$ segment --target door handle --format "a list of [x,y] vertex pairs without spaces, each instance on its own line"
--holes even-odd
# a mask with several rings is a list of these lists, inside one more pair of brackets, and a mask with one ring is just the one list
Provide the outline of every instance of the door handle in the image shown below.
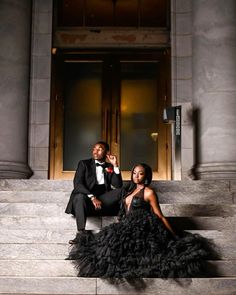
[[153,132],[152,134],[151,132],[151,137],[154,142],[156,142],[158,138],[158,132]]

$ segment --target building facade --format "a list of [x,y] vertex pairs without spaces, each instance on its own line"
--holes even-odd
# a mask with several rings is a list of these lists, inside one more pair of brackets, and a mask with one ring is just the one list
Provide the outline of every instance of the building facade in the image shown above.
[[[136,143],[148,141],[143,135],[144,130],[151,121],[150,114],[159,118],[157,130],[148,129],[154,144],[160,145],[150,151],[149,161],[157,163],[156,179],[236,179],[236,173],[236,51],[236,4],[234,0],[171,0],[167,9],[169,26],[162,28],[98,28],[83,28],[71,30],[55,25],[55,17],[58,8],[52,0],[1,0],[0,5],[0,35],[2,42],[0,48],[0,71],[1,75],[0,94],[0,178],[72,179],[74,169],[65,168],[66,158],[64,154],[71,142],[65,140],[66,128],[61,119],[66,106],[60,102],[66,87],[61,90],[62,79],[74,72],[73,68],[74,64],[98,64],[109,56],[109,66],[115,68],[114,72],[102,68],[102,75],[108,78],[112,75],[111,84],[117,81],[115,74],[124,66],[124,85],[130,79],[129,64],[133,61],[134,65],[145,64],[147,76],[139,79],[133,90],[147,80],[150,82],[151,73],[157,73],[159,83],[157,87],[159,95],[163,99],[158,101],[157,114],[152,112],[144,94],[144,100],[139,94],[146,86],[131,94],[136,95],[136,100],[130,105],[121,102],[117,94],[128,93],[128,87],[119,89],[111,100],[107,99],[114,88],[107,90],[101,104],[103,106],[101,114],[101,128],[94,123],[100,138],[109,141],[113,152],[118,153],[126,174],[125,159],[135,161],[142,157],[142,153],[147,155],[145,144],[140,145],[140,150],[134,150],[132,142]],[[162,125],[161,118],[165,107],[181,106],[181,144],[176,141],[176,123]],[[147,111],[133,115],[135,128],[131,129],[122,123],[122,108],[128,105],[128,109],[134,108],[137,100],[143,109],[148,105]],[[78,142],[78,146],[85,144],[88,133]],[[97,89],[107,89],[101,81]],[[64,67],[60,68],[58,60],[63,60]],[[92,143],[97,137],[93,135],[88,143]],[[82,96],[82,103],[86,103],[86,96]],[[86,130],[88,123],[80,128]],[[68,73],[58,74],[66,69]],[[68,156],[68,162],[75,161]],[[72,74],[70,82],[75,78]],[[131,131],[126,135],[125,130]],[[69,148],[68,155],[72,153]],[[74,83],[72,89],[76,89]]]

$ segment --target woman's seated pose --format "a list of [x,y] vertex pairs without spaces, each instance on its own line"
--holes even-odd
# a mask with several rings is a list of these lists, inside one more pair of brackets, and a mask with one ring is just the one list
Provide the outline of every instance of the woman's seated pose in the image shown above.
[[103,228],[98,233],[84,232],[77,235],[78,243],[72,247],[69,255],[69,259],[74,260],[75,265],[78,270],[78,276],[87,277],[120,278],[145,278],[191,277],[198,276],[202,271],[202,263],[207,254],[202,244],[202,237],[188,233],[182,238],[177,237],[166,218],[162,214],[155,191],[149,187],[152,179],[152,171],[150,167],[142,162],[134,166],[131,173],[131,184],[129,190],[124,192],[118,222],[109,225]]

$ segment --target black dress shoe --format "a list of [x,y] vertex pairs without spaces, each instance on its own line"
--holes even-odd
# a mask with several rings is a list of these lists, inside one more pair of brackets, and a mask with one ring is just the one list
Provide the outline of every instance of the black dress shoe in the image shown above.
[[70,240],[69,239],[69,244],[73,245],[78,243],[78,235],[79,235],[85,231],[86,230],[79,230],[77,233],[76,237],[74,239]]
[[77,244],[78,242],[79,241],[75,238],[71,240],[69,240],[69,244],[74,245],[72,244]]

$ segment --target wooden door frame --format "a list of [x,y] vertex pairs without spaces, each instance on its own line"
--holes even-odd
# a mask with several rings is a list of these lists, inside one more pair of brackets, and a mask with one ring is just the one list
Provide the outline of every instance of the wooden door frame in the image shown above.
[[[170,85],[171,81],[170,76],[170,49],[154,50],[118,50],[93,51],[71,50],[65,49],[57,52],[52,59],[52,92],[50,112],[50,170],[49,179],[73,179],[74,173],[73,171],[63,171],[63,141],[63,118],[63,95],[60,89],[64,75],[62,67],[63,59],[68,58],[77,59],[82,57],[86,59],[86,55],[91,61],[102,57],[114,56],[114,59],[121,57],[120,60],[126,59],[132,61],[142,57],[146,61],[159,58],[162,70],[166,72],[159,78],[163,79],[160,90],[161,92],[163,106],[159,108],[160,113],[165,106],[170,106]],[[114,80],[119,81],[119,79],[114,78],[117,74],[117,70],[113,70],[111,77],[106,70],[105,72],[107,76],[104,76],[102,80],[103,97],[102,104],[102,139],[108,142],[111,147],[111,152],[120,155],[120,148],[119,144],[120,140],[119,136],[120,132],[120,106],[119,102],[120,98],[117,88],[119,88],[119,84],[118,84],[110,89],[106,87],[107,82]],[[171,133],[170,126],[166,125],[163,131],[165,134],[165,139],[167,143],[167,147],[165,163],[167,179],[171,179]],[[122,171],[122,175],[124,179],[130,179],[130,171]],[[104,66],[109,66],[109,59],[105,59]],[[60,156],[60,160],[56,159],[56,154]],[[110,103],[110,97],[112,97],[112,106]],[[153,178],[157,178],[156,173],[154,173]],[[60,126],[60,128],[56,128],[56,126]]]

